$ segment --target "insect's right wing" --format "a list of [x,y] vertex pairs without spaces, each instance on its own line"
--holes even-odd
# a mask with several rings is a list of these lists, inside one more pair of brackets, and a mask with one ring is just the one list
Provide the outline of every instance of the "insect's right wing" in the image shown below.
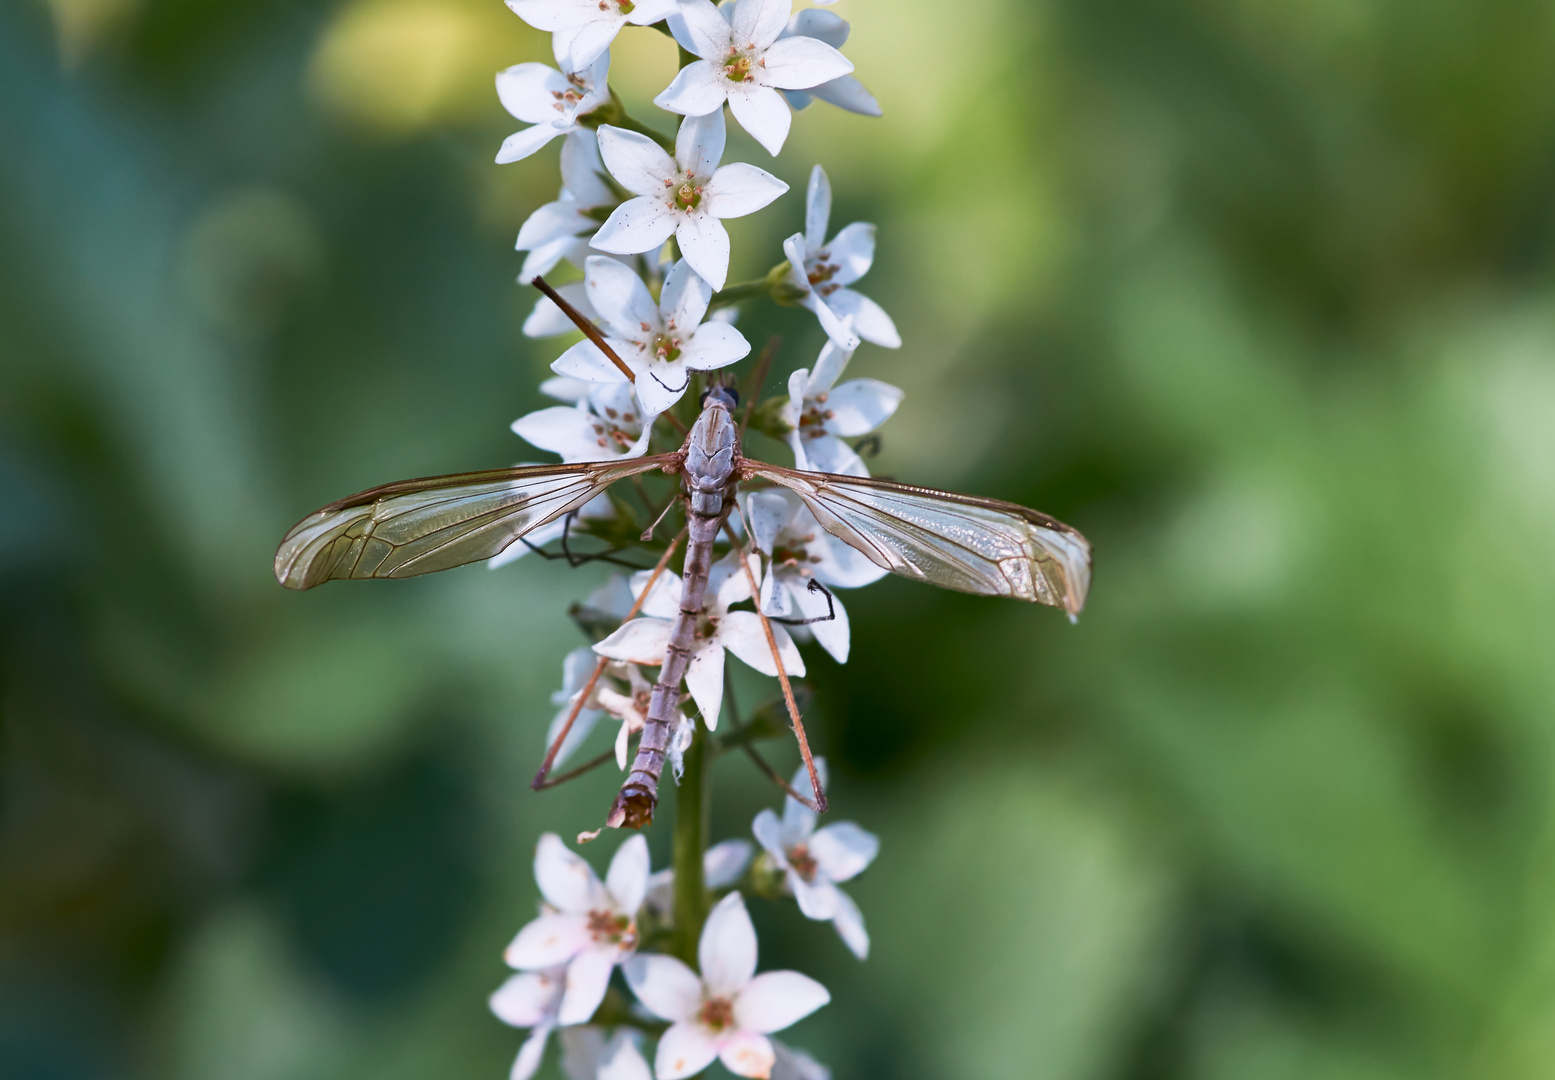
[[869,478],[793,470],[745,459],[741,474],[763,478],[795,492],[826,530],[864,554],[876,564],[899,575],[964,592],[1011,597],[1062,608],[1074,617],[1083,607],[1091,580],[1091,546],[1078,531],[1044,514],[1012,503]]
[[618,479],[662,468],[676,468],[675,454],[600,462],[533,466],[404,481],[364,491],[329,505],[303,519],[286,534],[277,551],[273,570],[278,581],[287,588],[306,589],[334,579],[401,578],[432,572],[490,558],[528,532],[582,506]]

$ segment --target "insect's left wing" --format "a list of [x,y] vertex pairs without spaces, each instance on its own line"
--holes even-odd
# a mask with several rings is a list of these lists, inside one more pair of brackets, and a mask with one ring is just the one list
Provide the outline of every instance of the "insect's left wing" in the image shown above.
[[1004,596],[1061,607],[1073,616],[1083,607],[1091,580],[1091,546],[1078,531],[1044,514],[1011,503],[870,478],[792,470],[746,459],[741,474],[763,478],[795,492],[826,529],[880,566],[902,576],[969,593]]
[[493,557],[528,532],[584,505],[616,480],[676,464],[674,454],[612,461],[523,467],[404,481],[364,491],[325,507],[303,519],[286,534],[277,551],[273,568],[278,581],[287,588],[306,589],[334,579],[402,578],[450,568]]

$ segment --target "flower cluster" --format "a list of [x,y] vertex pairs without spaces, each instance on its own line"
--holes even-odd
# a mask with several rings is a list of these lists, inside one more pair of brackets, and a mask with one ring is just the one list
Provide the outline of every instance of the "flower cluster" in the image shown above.
[[[564,1070],[575,1080],[668,1080],[697,1074],[716,1060],[738,1076],[822,1080],[829,1070],[772,1037],[830,1001],[825,987],[797,971],[757,972],[757,942],[746,901],[785,902],[805,918],[832,923],[843,944],[862,960],[870,947],[860,908],[842,888],[877,856],[877,838],[850,821],[819,826],[816,798],[826,785],[824,760],[784,781],[762,759],[756,743],[788,734],[775,699],[742,716],[725,675],[728,656],[783,685],[806,674],[805,650],[813,643],[839,664],[848,661],[851,631],[839,592],[871,584],[887,572],[829,533],[788,489],[756,486],[733,501],[708,561],[684,579],[668,565],[683,507],[648,476],[594,499],[527,535],[491,560],[493,568],[527,555],[627,564],[571,611],[589,643],[566,654],[539,787],[613,761],[624,771],[648,723],[658,675],[672,649],[685,649],[684,689],[668,686],[672,733],[663,757],[672,778],[710,798],[703,780],[713,759],[739,749],[785,790],[783,812],[762,811],[746,839],[713,844],[677,823],[672,867],[652,872],[646,839],[633,835],[618,847],[603,879],[554,833],[540,837],[533,867],[542,898],[540,915],[521,929],[504,954],[514,972],[490,999],[497,1017],[529,1032],[512,1070],[514,1080],[535,1074],[553,1032],[559,1032]],[[736,324],[738,305],[764,299],[812,314],[826,340],[813,364],[791,372],[778,395],[759,401],[772,349],[752,365],[741,423],[788,444],[795,469],[868,476],[867,454],[903,395],[878,379],[841,377],[862,343],[899,348],[897,327],[882,308],[855,288],[874,262],[875,225],[859,221],[831,231],[831,182],[818,164],[809,173],[802,230],[787,238],[762,277],[729,284],[734,255],[724,221],[762,211],[789,191],[787,183],[752,162],[726,161],[726,114],[773,157],[783,149],[796,113],[817,99],[867,117],[881,110],[842,52],[850,26],[827,9],[794,10],[788,0],[508,0],[517,16],[551,35],[555,64],[520,63],[497,75],[498,100],[525,127],[502,142],[498,163],[520,162],[558,141],[561,187],[556,200],[536,208],[518,231],[522,284],[556,274],[522,328],[534,339],[586,330],[555,359],[540,392],[558,403],[518,418],[511,429],[531,446],[571,464],[622,461],[679,448],[703,389],[734,385],[729,370],[756,352]],[[688,60],[653,100],[665,114],[657,128],[631,116],[609,82],[612,49],[628,26],[672,35]],[[606,718],[614,746],[575,767]],[[700,609],[689,598],[706,576]]]

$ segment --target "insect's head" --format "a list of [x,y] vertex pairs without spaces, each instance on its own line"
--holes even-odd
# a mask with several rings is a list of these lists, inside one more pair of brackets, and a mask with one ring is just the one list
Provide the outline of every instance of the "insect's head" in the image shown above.
[[739,394],[732,386],[714,385],[704,392],[700,400],[701,407],[705,408],[710,404],[720,404],[732,412],[739,404]]

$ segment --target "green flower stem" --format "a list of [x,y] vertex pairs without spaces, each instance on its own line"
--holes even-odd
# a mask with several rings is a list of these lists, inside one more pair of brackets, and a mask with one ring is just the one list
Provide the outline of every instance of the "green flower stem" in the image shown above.
[[610,87],[610,101],[579,118],[579,123],[596,130],[600,126],[606,124],[639,133],[649,138],[673,156],[675,148],[674,137],[664,135],[630,116],[617,92]]
[[709,906],[704,875],[704,854],[708,845],[710,814],[710,801],[706,783],[708,771],[707,736],[700,721],[695,726],[691,744],[684,754],[684,774],[677,789],[675,829],[673,839],[672,862],[674,874],[674,914],[675,954],[695,969],[697,965],[697,947]]

